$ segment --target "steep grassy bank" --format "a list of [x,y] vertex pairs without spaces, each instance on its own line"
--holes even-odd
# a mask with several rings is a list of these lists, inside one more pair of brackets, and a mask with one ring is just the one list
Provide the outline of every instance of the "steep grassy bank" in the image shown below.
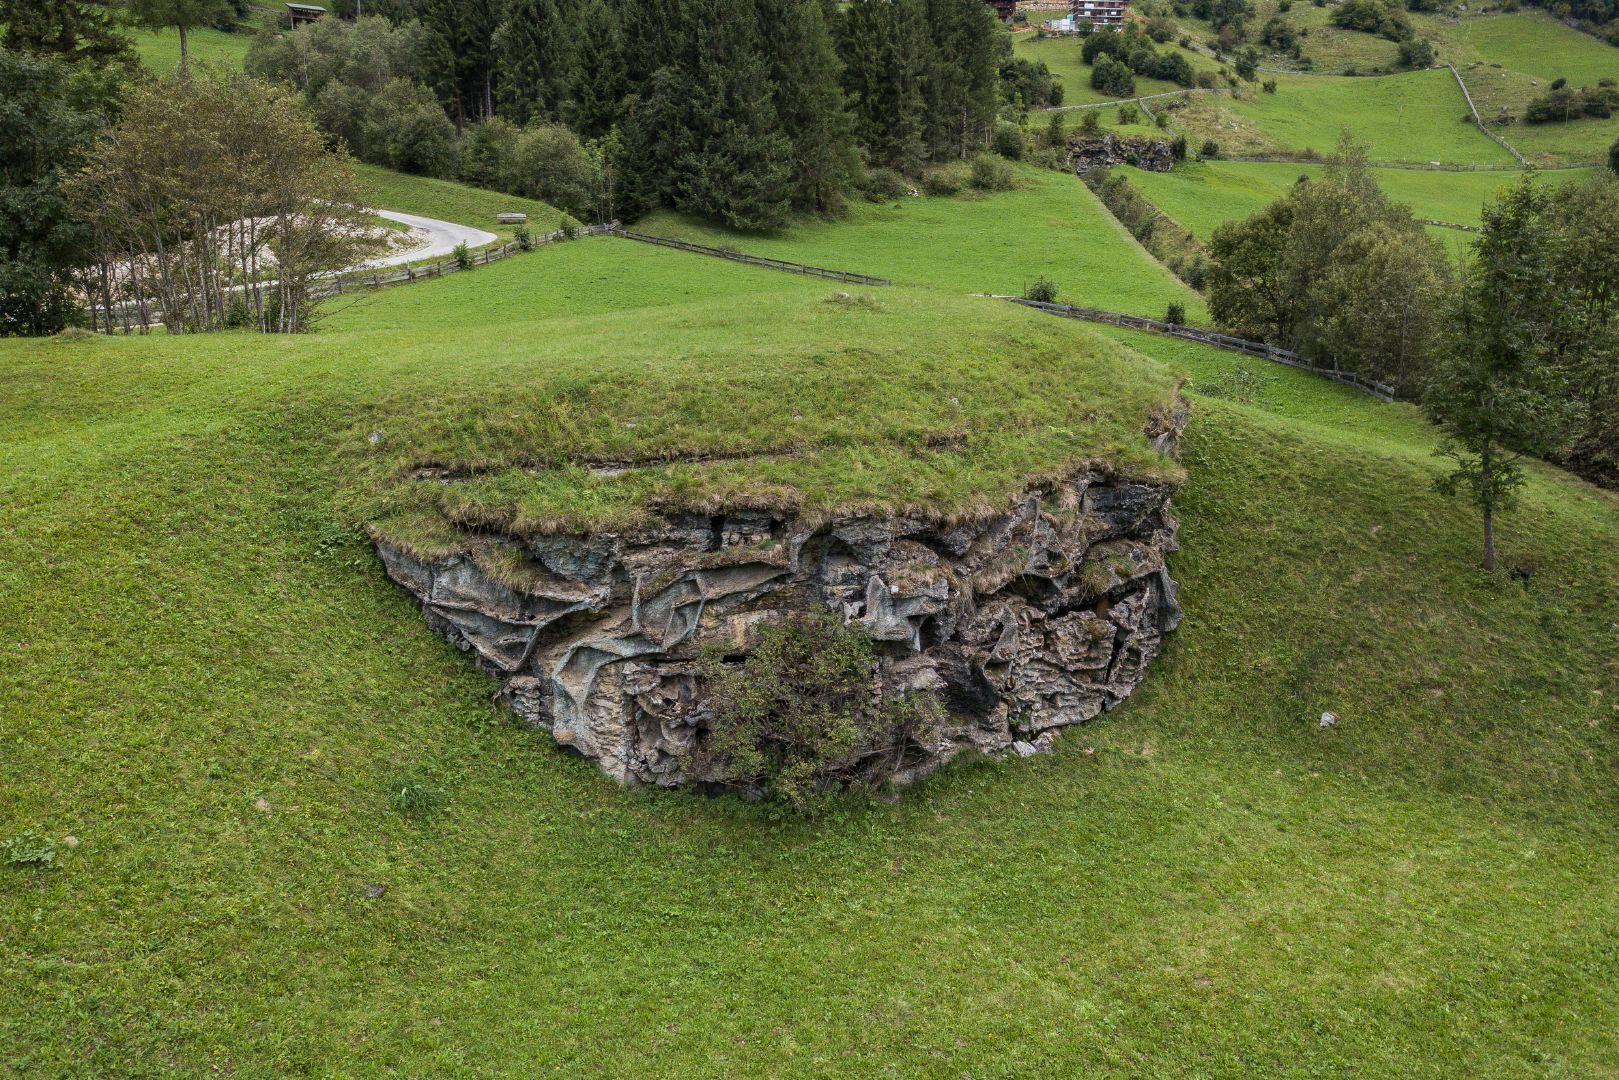
[[[306,337],[0,343],[0,838],[29,829],[58,839],[57,869],[0,868],[0,1037],[18,1074],[734,1075],[1589,1076],[1615,1071],[1619,815],[1611,797],[1619,716],[1619,502],[1548,468],[1534,470],[1524,507],[1502,522],[1505,561],[1535,566],[1526,583],[1477,573],[1473,515],[1429,491],[1431,433],[1412,413],[1258,362],[1252,403],[1198,395],[1186,453],[1177,575],[1188,617],[1137,699],[1032,761],[953,768],[896,804],[851,804],[818,821],[776,820],[758,806],[625,792],[488,709],[489,682],[422,626],[355,532],[354,457],[431,431],[485,446],[604,379],[633,400],[656,352],[705,396],[743,385],[737,356],[707,345],[759,333],[761,360],[774,354],[782,312],[825,301],[828,285],[606,239],[561,246],[456,277],[383,293]],[[1152,385],[1177,366],[1216,391],[1240,360],[1175,341],[1119,335],[1161,360],[1123,357]],[[1010,307],[989,332],[1036,346],[1061,332],[1077,354],[1102,356],[1083,329]],[[442,794],[439,813],[407,816],[394,807],[402,787]],[[903,320],[925,290],[896,290],[888,311],[828,314]],[[1062,403],[1075,389],[1052,359],[1037,393]],[[509,409],[464,407],[482,374]]]

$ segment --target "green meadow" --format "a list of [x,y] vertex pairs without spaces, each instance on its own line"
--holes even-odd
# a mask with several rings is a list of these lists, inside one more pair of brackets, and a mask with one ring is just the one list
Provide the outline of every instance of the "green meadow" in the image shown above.
[[[1219,224],[1252,215],[1286,192],[1301,176],[1319,176],[1322,166],[1302,164],[1216,161],[1184,163],[1168,173],[1155,173],[1125,166],[1130,182],[1162,210],[1206,242]],[[1395,201],[1408,204],[1417,218],[1475,226],[1480,223],[1482,206],[1519,181],[1520,173],[1508,171],[1450,172],[1384,168],[1372,170],[1380,187]],[[1590,168],[1537,172],[1539,182],[1551,184],[1568,183],[1592,174]],[[1463,235],[1454,230],[1430,230],[1442,237]]]
[[[1435,491],[1437,434],[1419,414],[1294,370],[1172,339],[1088,326],[972,294],[1018,292],[1043,275],[1072,303],[1159,316],[1171,301],[1206,321],[1206,307],[1138,245],[1074,176],[1020,166],[1015,191],[852,203],[846,216],[750,236],[665,211],[635,229],[894,279],[893,287],[859,288],[601,236],[558,243],[460,274],[334,301],[314,334],[0,339],[0,842],[29,834],[54,841],[53,866],[0,865],[0,1072],[22,1076],[1166,1077],[1601,1077],[1619,1067],[1619,496],[1538,463],[1498,530],[1504,574],[1480,572],[1477,515]],[[1186,615],[1135,697],[1031,759],[959,762],[897,798],[844,797],[814,819],[732,799],[622,788],[488,702],[496,684],[433,632],[380,568],[367,530],[431,551],[463,529],[619,528],[657,509],[750,503],[965,516],[997,506],[1028,481],[1085,465],[1178,482],[1179,549],[1170,560]],[[1455,83],[1445,71],[1372,79],[1282,77],[1279,93],[1177,112],[1226,145],[1329,152],[1346,123],[1383,159],[1496,162],[1500,149],[1465,124]],[[1209,162],[1130,180],[1198,236],[1257,209],[1315,166]],[[561,221],[548,205],[361,166],[378,206],[482,227],[518,209],[537,233]],[[1378,170],[1379,183],[1422,216],[1465,224],[1512,174]],[[1178,461],[1151,450],[1142,431],[1179,390],[1192,406]],[[1091,91],[1075,43],[1019,41],[1058,68],[1074,104]],[[1553,42],[1555,21],[1529,14],[1462,21],[1476,34],[1516,18]],[[173,34],[136,38],[150,67],[178,59]],[[197,53],[223,58],[247,37],[198,32]],[[422,480],[421,464],[451,465],[471,481]],[[612,478],[587,468],[599,458],[646,465]],[[431,793],[426,809],[402,810],[402,790]]]
[[1510,154],[1462,119],[1467,106],[1450,72],[1439,69],[1373,78],[1289,75],[1274,75],[1279,88],[1273,95],[1246,88],[1239,99],[1221,95],[1197,95],[1173,115],[1175,125],[1199,139],[1214,139],[1227,156],[1263,156],[1271,154],[1331,153],[1343,128],[1350,128],[1369,145],[1373,160],[1459,164],[1515,164]]
[[952,197],[910,197],[883,204],[854,203],[845,221],[804,220],[776,235],[750,236],[670,213],[658,213],[635,226],[638,230],[815,265],[888,277],[899,283],[934,286],[960,293],[1016,294],[1042,276],[1055,282],[1065,303],[1160,316],[1170,301],[1182,302],[1190,316],[1203,317],[1202,300],[1147,255],[1078,180],[1070,174],[1021,167],[1016,191],[988,195],[971,192]]
[[[1619,694],[1619,500],[1549,468],[1533,469],[1524,505],[1502,523],[1506,559],[1535,569],[1524,582],[1477,573],[1474,516],[1431,491],[1433,434],[1416,415],[1297,373],[1159,338],[1100,333],[945,286],[901,285],[843,301],[824,283],[602,237],[553,247],[342,308],[309,337],[121,338],[0,344],[0,543],[4,828],[59,838],[55,868],[0,867],[0,1034],[18,1074],[855,1075],[1598,1075],[1613,1070],[1619,881],[1613,789]],[[1075,448],[1124,447],[1138,412],[1183,373],[1193,400],[1174,562],[1188,616],[1135,701],[1066,737],[1051,757],[954,767],[895,802],[849,801],[810,821],[730,800],[625,791],[488,706],[490,682],[424,625],[360,538],[366,519],[411,496],[395,466],[423,454],[493,455],[547,439],[702,440],[727,398],[742,410],[738,438],[807,407],[872,428],[876,447],[904,444],[903,425],[952,423],[933,405],[949,390],[990,439],[1005,408],[1045,424],[1061,410],[1089,412]],[[402,816],[389,794],[406,783],[443,793],[436,816]],[[872,273],[920,274],[866,245],[859,213],[847,241]],[[772,250],[819,259],[836,226]],[[977,242],[970,202],[940,201],[962,213],[954,249]],[[659,424],[629,435],[595,415]],[[1227,387],[1239,367],[1255,376],[1239,401]],[[1101,245],[1112,235],[1095,221],[1074,228]],[[828,399],[834,373],[855,391]],[[983,201],[1022,208],[1021,192]]]

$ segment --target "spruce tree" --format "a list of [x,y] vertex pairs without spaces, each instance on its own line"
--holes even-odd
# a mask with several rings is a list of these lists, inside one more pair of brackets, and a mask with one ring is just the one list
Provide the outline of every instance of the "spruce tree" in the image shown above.
[[790,197],[794,208],[819,213],[834,213],[842,207],[844,193],[859,164],[840,84],[841,65],[823,14],[822,0],[759,0],[760,19],[767,32],[764,36],[778,117],[790,147],[792,175]]
[[624,55],[624,39],[620,27],[620,14],[615,5],[607,0],[589,0],[581,16],[578,49],[580,60],[572,69],[567,117],[571,126],[584,138],[602,139],[617,124],[623,120],[628,81]]
[[434,90],[459,128],[466,120],[493,115],[496,89],[495,37],[500,10],[496,0],[423,0],[421,17],[424,33],[422,63],[423,78]]
[[517,124],[560,116],[564,107],[576,59],[564,15],[567,6],[555,0],[510,0],[495,38],[500,113]]
[[753,230],[773,228],[783,223],[789,204],[792,147],[783,132],[774,102],[774,88],[763,52],[758,10],[754,5],[732,7],[713,0],[692,0],[684,9],[695,20],[697,51],[686,118],[690,141],[673,163],[677,208],[723,219],[734,227]]
[[118,30],[114,15],[115,5],[101,0],[0,0],[0,24],[5,27],[0,43],[10,50],[54,57],[70,64],[88,63],[101,68],[109,64],[131,69],[136,63],[128,38]]
[[930,67],[932,43],[924,25],[925,11],[921,0],[852,0],[841,19],[838,46],[845,66],[843,82],[857,138],[873,162],[913,173],[919,169],[925,156],[925,115],[924,80]]

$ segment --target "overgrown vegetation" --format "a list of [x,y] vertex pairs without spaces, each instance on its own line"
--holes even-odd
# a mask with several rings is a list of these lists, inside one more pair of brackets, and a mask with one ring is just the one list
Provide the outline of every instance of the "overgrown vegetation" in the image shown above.
[[1246,221],[1220,225],[1209,242],[1209,298],[1211,315],[1224,328],[1237,335],[1276,343],[1311,357],[1415,393],[1422,387],[1439,329],[1449,276],[1444,253],[1405,207],[1386,198],[1368,169],[1365,149],[1345,136],[1336,155],[1318,179],[1299,181],[1289,193]]
[[1190,287],[1200,291],[1206,287],[1207,273],[1203,246],[1192,233],[1165,214],[1133,188],[1124,172],[1113,170],[1096,170],[1084,177],[1086,183],[1134,238]]
[[77,217],[91,228],[87,250],[96,264],[90,291],[104,325],[161,323],[170,334],[245,326],[268,332],[300,332],[315,319],[313,287],[319,277],[354,265],[378,246],[359,187],[343,156],[331,153],[298,102],[289,94],[243,75],[177,74],[131,90],[118,120],[89,150],[87,167],[68,181],[65,189]]
[[708,751],[726,763],[738,786],[757,789],[799,811],[811,810],[819,797],[843,788],[878,789],[906,763],[908,752],[938,742],[943,714],[940,704],[925,695],[881,694],[873,644],[859,624],[845,625],[829,612],[822,610],[755,627],[756,643],[742,662],[726,662],[723,647],[710,647],[699,666],[711,703]]

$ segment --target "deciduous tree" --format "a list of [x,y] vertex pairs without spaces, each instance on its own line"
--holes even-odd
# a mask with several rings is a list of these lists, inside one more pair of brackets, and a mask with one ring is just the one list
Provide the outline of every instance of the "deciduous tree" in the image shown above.
[[1569,398],[1562,371],[1553,361],[1545,320],[1547,306],[1555,302],[1551,224],[1545,215],[1546,197],[1528,177],[1484,213],[1484,230],[1474,244],[1473,259],[1464,269],[1448,335],[1435,358],[1424,403],[1429,416],[1446,435],[1438,452],[1452,461],[1452,468],[1437,484],[1446,494],[1464,493],[1480,510],[1483,529],[1483,567],[1490,572],[1496,567],[1495,516],[1512,505],[1523,480],[1522,458],[1555,450],[1576,419],[1577,410]]

